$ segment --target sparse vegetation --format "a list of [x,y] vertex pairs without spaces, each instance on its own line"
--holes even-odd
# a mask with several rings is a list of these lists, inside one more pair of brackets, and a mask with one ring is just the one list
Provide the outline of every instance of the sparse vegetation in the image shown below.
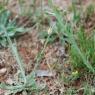
[[[55,5],[53,0],[49,0],[45,1],[41,0],[37,1],[37,0],[26,1],[22,0],[18,0],[19,4],[20,13],[16,13],[17,16],[14,16],[14,13],[7,7],[10,2],[5,0],[0,5],[0,42],[1,48],[0,53],[5,47],[7,48],[3,51],[8,50],[11,52],[11,58],[6,61],[2,67],[1,61],[0,64],[0,83],[1,81],[0,87],[2,91],[3,89],[3,95],[64,95],[94,95],[95,93],[95,61],[94,63],[95,57],[95,27],[94,22],[95,8],[93,4],[88,6],[86,10],[82,9],[84,8],[81,1],[80,3],[72,2],[71,3],[70,7],[65,10],[61,10],[56,4]],[[13,72],[16,67],[16,72],[14,73],[10,73],[8,69],[12,64],[14,68],[13,70]],[[2,80],[2,73],[6,74],[7,71],[7,76],[5,80]],[[13,65],[12,61],[12,60],[16,60],[16,61]],[[9,80],[10,75],[12,78]],[[6,69],[6,71],[2,71],[3,69],[5,70]],[[24,3],[28,2],[26,5]],[[8,64],[7,66],[7,62],[8,60]],[[20,26],[19,24],[20,21]]]

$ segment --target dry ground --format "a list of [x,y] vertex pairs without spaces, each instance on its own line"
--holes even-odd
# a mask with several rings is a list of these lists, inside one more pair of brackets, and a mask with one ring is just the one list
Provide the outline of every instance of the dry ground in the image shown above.
[[[38,68],[36,69],[41,70],[50,70],[50,66],[49,68],[50,65],[53,70],[54,70],[53,74],[52,71],[49,78],[49,75],[45,75],[44,78],[40,78],[39,75],[40,77],[39,73],[37,77],[37,82],[45,85],[45,87],[48,87],[48,94],[45,94],[44,90],[43,89],[40,93],[39,91],[39,95],[64,95],[60,93],[62,93],[66,90],[65,89],[69,88],[67,83],[66,85],[63,80],[62,82],[59,78],[61,72],[62,73],[66,76],[68,76],[70,72],[69,72],[68,68],[71,66],[63,64],[68,60],[68,54],[66,54],[65,47],[63,47],[59,41],[56,41],[56,42],[52,44],[47,46],[45,50],[45,53],[42,59],[39,64]],[[33,69],[36,63],[35,57],[36,57],[39,52],[40,52],[44,45],[40,39],[39,40],[38,34],[39,34],[37,30],[35,29],[34,29],[30,31],[30,32],[16,38],[18,50],[23,60],[26,72],[26,74],[30,73]],[[14,59],[12,53],[11,55],[11,50],[8,48],[4,48],[0,49],[0,82],[2,82],[11,83],[12,85],[13,80],[17,78],[18,65],[16,64],[16,60]],[[20,12],[19,7],[17,3],[17,0],[10,0],[10,2],[8,6],[6,6],[7,8],[13,12],[13,14],[18,15]],[[68,0],[54,0],[56,4],[64,10],[65,9],[69,6],[70,6],[71,2]],[[72,85],[76,85],[74,86],[78,89],[81,85],[82,84],[81,80],[77,80],[75,83],[69,84]],[[83,4],[85,4],[84,8],[86,5],[90,4],[89,2],[93,1],[91,0],[83,0]],[[29,6],[31,0],[26,0],[25,6]],[[38,0],[37,1],[36,5],[38,8],[39,4]],[[52,67],[55,63],[58,67],[58,69],[55,65],[55,67]],[[80,94],[75,94],[78,95],[82,95],[82,92],[78,93]],[[1,95],[6,95],[2,92],[4,91],[0,91],[4,94],[0,94]],[[24,95],[22,94],[17,94],[20,95]],[[45,0],[46,2],[47,2],[47,0]]]

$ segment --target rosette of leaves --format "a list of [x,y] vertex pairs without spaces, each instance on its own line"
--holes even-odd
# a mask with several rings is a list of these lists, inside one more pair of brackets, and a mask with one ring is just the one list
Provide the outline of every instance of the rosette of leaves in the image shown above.
[[[9,36],[9,37],[13,37],[17,35],[19,33],[25,32],[25,28],[20,26],[20,27],[17,25],[16,20],[16,16],[15,18],[11,20],[10,18],[11,16],[11,12],[5,9],[0,8],[0,45],[6,47],[8,45],[6,37]],[[6,30],[7,34],[5,32]]]

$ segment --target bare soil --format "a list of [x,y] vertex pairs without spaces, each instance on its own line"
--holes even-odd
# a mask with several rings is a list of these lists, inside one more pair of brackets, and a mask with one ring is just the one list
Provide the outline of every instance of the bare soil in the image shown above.
[[[40,70],[50,70],[50,65],[53,70],[54,70],[55,74],[53,73],[55,75],[48,77],[49,76],[42,77],[44,78],[38,77],[36,77],[37,83],[44,84],[46,85],[44,86],[48,88],[47,93],[42,90],[43,91],[39,92],[39,95],[64,95],[61,93],[65,93],[64,91],[69,88],[68,85],[74,85],[77,89],[81,86],[82,82],[81,79],[74,81],[76,82],[71,84],[67,83],[67,85],[64,81],[60,80],[59,76],[63,73],[63,75],[67,76],[68,77],[70,73],[70,66],[68,63],[66,66],[65,62],[66,62],[68,58],[68,54],[66,54],[66,49],[64,45],[63,47],[59,41],[56,41],[56,42],[47,46],[45,50],[45,53],[42,59],[39,64],[37,69]],[[39,31],[35,29],[34,29],[29,32],[23,35],[16,38],[17,43],[17,47],[20,55],[23,60],[25,69],[26,70],[26,74],[28,74],[33,71],[34,67],[36,63],[35,57],[37,56],[39,52],[43,49],[44,45],[41,41],[38,36],[39,32],[38,34]],[[17,72],[19,68],[15,59],[14,59],[10,49],[8,48],[4,48],[0,49],[0,82],[4,82],[9,83],[11,82],[12,85],[13,80],[17,78]],[[10,4],[6,7],[15,14],[18,15],[20,12],[19,5],[17,0],[10,0]],[[56,5],[62,9],[64,10],[71,5],[71,4],[70,0],[54,0],[55,4]],[[91,0],[83,0],[83,4],[87,5],[90,4],[89,2],[93,1]],[[26,6],[28,6],[29,7],[31,3],[26,1],[25,2]],[[36,6],[40,7],[38,0],[36,0]],[[0,93],[2,93],[4,94],[0,94],[1,95],[5,95],[4,93],[7,91],[4,91],[0,90]],[[80,91],[80,93],[75,95],[82,95],[82,91]],[[47,0],[44,1],[46,1],[45,5],[47,4]],[[24,95],[22,94],[17,94],[20,95]],[[28,0],[30,1],[32,0]]]

